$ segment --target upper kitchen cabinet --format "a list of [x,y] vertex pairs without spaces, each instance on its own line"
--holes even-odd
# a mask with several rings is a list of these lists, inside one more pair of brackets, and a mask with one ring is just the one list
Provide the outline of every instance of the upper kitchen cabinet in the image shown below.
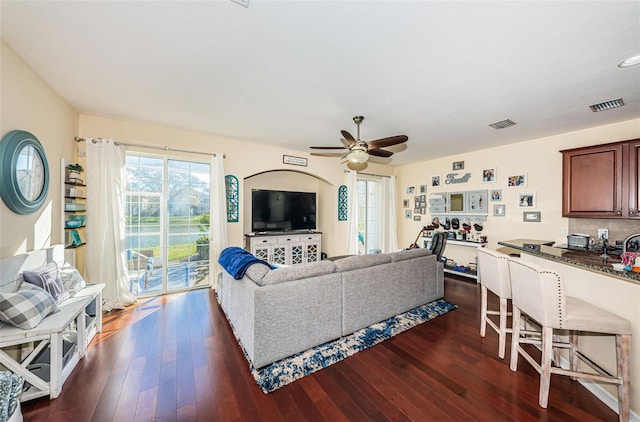
[[628,142],[626,145],[626,154],[628,158],[628,171],[629,181],[628,195],[629,201],[628,212],[630,217],[640,218],[640,139],[636,139]]
[[638,167],[640,152],[640,139],[566,150],[561,151],[563,155],[563,217],[614,218],[640,218],[638,211],[639,192]]

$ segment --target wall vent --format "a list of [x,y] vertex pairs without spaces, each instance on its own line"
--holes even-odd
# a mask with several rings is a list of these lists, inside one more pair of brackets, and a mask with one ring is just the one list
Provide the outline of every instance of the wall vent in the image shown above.
[[594,112],[599,112],[608,110],[624,106],[625,104],[621,97],[617,99],[611,100],[589,106],[590,109]]
[[504,120],[500,121],[490,124],[489,126],[494,128],[495,129],[502,129],[516,125],[516,122],[513,121],[509,119]]

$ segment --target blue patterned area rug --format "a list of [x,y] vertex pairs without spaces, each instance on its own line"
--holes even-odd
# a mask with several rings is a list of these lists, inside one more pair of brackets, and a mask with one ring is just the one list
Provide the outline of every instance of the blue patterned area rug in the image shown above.
[[251,368],[251,372],[257,383],[264,393],[269,393],[294,381],[331,365],[394,336],[411,328],[457,308],[455,304],[440,299],[413,309],[362,329],[342,338],[320,345],[276,362],[259,369]]

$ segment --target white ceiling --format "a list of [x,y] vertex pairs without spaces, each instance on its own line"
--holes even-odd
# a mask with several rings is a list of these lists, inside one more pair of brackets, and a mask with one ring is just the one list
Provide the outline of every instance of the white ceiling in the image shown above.
[[[340,128],[357,134],[352,115],[365,115],[360,138],[370,140],[404,133],[409,137],[406,149],[392,156],[391,164],[405,164],[640,117],[640,66],[622,69],[616,65],[629,56],[640,54],[640,1],[589,1],[276,1],[252,0],[248,9],[230,1],[0,1],[1,35],[77,112],[121,119],[147,121],[309,153],[309,145],[340,146]],[[622,96],[627,106],[595,114],[587,106]],[[502,130],[491,129],[488,124],[509,118],[518,125]]]

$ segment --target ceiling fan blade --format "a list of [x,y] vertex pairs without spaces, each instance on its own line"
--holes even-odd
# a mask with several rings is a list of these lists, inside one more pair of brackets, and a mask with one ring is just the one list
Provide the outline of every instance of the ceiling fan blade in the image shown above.
[[371,141],[368,142],[369,148],[374,150],[379,148],[391,146],[403,143],[408,141],[408,137],[405,135],[399,135],[380,139]]
[[347,149],[354,145],[355,141],[350,141],[346,139],[342,138],[341,137],[341,141]]
[[382,157],[389,157],[393,155],[393,152],[387,150],[381,149],[370,149],[369,151],[368,149],[368,154],[375,156]]
[[342,130],[341,129],[341,133],[344,138],[349,141],[356,142],[356,140],[348,131]]
[[309,148],[314,149],[321,149],[325,150],[332,149],[346,149],[349,147],[343,146],[330,147],[322,146],[312,146]]
[[343,153],[341,152],[328,152],[324,153],[320,152],[316,153],[317,152],[311,152],[310,155],[312,156],[331,157],[339,157],[343,156]]

